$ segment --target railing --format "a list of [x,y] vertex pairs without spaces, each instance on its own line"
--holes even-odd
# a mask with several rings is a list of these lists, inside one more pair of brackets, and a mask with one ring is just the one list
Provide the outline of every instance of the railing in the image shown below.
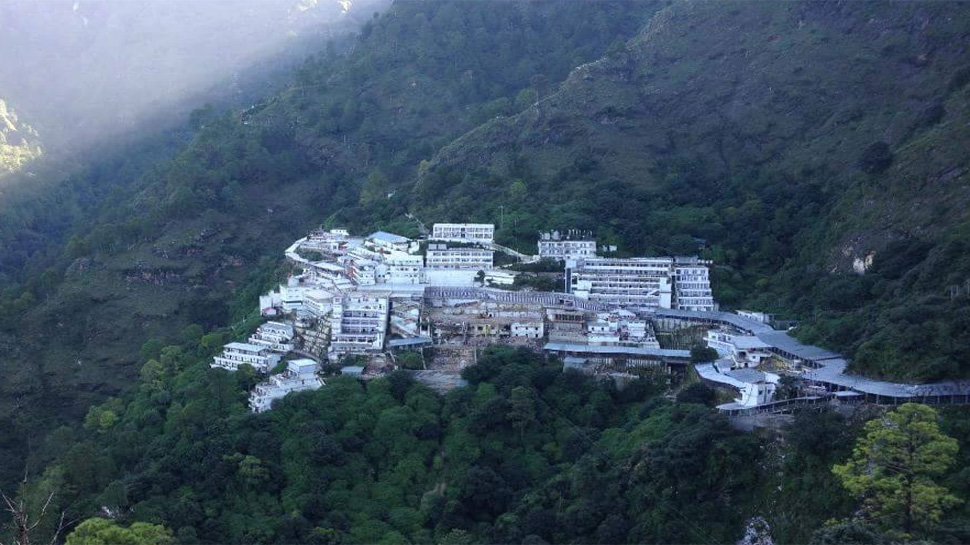
[[794,409],[809,406],[815,406],[826,403],[835,396],[830,394],[828,395],[793,398],[785,400],[777,401],[751,407],[727,408],[718,408],[719,412],[731,416],[742,416],[760,414],[773,414],[789,412]]

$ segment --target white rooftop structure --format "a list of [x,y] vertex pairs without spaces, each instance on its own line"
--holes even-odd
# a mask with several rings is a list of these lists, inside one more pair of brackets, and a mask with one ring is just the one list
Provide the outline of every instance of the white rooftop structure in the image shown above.
[[590,232],[574,230],[570,230],[563,233],[556,231],[541,233],[538,243],[538,254],[541,259],[571,260],[596,257],[596,241]]
[[269,347],[263,345],[235,342],[225,344],[222,354],[214,357],[211,367],[217,367],[232,371],[237,371],[240,365],[247,364],[261,372],[266,372],[278,363],[281,358],[279,354],[273,353]]
[[270,409],[274,401],[294,392],[313,390],[318,389],[325,385],[324,381],[317,376],[318,364],[310,359],[297,359],[289,362],[285,371],[277,375],[270,376],[267,380],[260,383],[254,388],[250,395],[250,407],[253,413],[260,413]]
[[770,346],[754,335],[749,335],[722,328],[707,330],[705,337],[705,341],[709,347],[717,351],[720,356],[731,360],[733,368],[757,367],[764,361],[772,357]]
[[331,321],[331,343],[330,348],[331,358],[335,359],[342,355],[370,352],[380,352],[384,347],[389,317],[389,299],[387,293],[350,292],[335,300],[333,314]]
[[456,223],[434,223],[431,238],[435,240],[455,241],[464,242],[472,242],[488,244],[494,243],[494,224]]
[[739,396],[732,405],[740,408],[753,407],[772,402],[780,377],[775,374],[749,369],[726,370],[722,372],[722,368],[730,368],[731,361],[719,360],[718,362],[702,364],[696,364],[694,367],[700,377],[706,381],[719,385],[728,386],[739,392]]
[[250,344],[264,346],[275,352],[283,354],[293,350],[294,346],[292,342],[295,334],[294,329],[292,325],[272,321],[261,325],[254,334],[250,336],[249,340]]

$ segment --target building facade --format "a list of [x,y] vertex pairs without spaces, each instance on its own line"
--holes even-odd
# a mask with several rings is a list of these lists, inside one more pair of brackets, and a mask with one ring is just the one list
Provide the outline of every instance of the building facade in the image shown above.
[[710,262],[691,257],[692,258],[676,257],[673,263],[674,291],[674,308],[682,310],[711,312],[717,310],[710,284],[709,273]]
[[452,223],[437,223],[433,225],[432,234],[432,239],[437,240],[469,242],[488,244],[494,243],[494,224]]
[[494,251],[476,248],[448,248],[443,245],[430,244],[426,253],[426,267],[438,269],[488,271],[493,268]]
[[538,243],[538,254],[540,259],[571,260],[596,257],[596,242],[591,233],[583,231],[571,231],[564,233],[556,231],[541,233]]
[[260,413],[271,409],[274,401],[294,392],[313,390],[317,390],[325,385],[324,381],[317,376],[318,364],[311,359],[299,359],[288,362],[287,369],[282,373],[270,376],[267,380],[258,384],[250,394],[249,402],[251,411],[255,413]]
[[566,291],[579,297],[618,307],[630,307],[650,309],[676,309],[696,311],[715,311],[717,307],[710,288],[709,273],[710,262],[692,258],[654,257],[616,258],[597,257],[566,261]]
[[294,349],[293,340],[295,333],[292,325],[271,321],[259,326],[257,330],[249,339],[249,344],[255,345],[266,346],[272,351],[284,354]]
[[389,317],[389,300],[387,294],[367,294],[358,292],[345,295],[335,299],[331,321],[331,338],[330,353],[333,360],[343,355],[383,351]]
[[618,307],[671,308],[673,295],[670,271],[671,271],[672,258],[598,258],[593,258],[567,261],[566,270],[566,291],[578,297]]
[[266,372],[273,368],[280,360],[281,356],[273,351],[267,346],[255,344],[233,342],[225,345],[221,354],[214,357],[211,367],[217,367],[233,371],[237,371],[240,365],[247,364],[261,372]]

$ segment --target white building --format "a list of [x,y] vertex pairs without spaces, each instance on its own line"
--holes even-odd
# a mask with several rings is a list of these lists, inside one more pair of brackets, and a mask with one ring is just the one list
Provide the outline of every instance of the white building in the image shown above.
[[580,297],[619,307],[668,308],[696,311],[716,311],[717,306],[713,298],[709,280],[709,262],[692,257],[655,257],[617,258],[596,257],[566,261],[566,290]]
[[382,231],[378,231],[367,237],[367,241],[371,243],[376,247],[388,250],[395,250],[407,253],[411,246],[411,239],[398,235]]
[[401,284],[421,284],[424,280],[424,261],[421,255],[414,255],[399,251],[394,251],[383,254],[383,261],[377,269],[378,273],[378,283]]
[[535,339],[541,339],[544,335],[544,324],[541,320],[534,322],[515,322],[511,324],[511,336]]
[[335,359],[342,355],[370,352],[378,352],[383,350],[389,316],[389,300],[387,294],[355,292],[343,295],[335,300],[331,322],[331,342],[330,349],[331,357]]
[[284,354],[294,349],[293,340],[295,333],[292,325],[271,321],[259,326],[257,330],[249,339],[249,344],[255,345],[266,346],[272,351]]
[[322,230],[311,232],[300,247],[309,250],[332,254],[339,254],[346,250],[349,239],[349,232],[344,229],[332,229],[328,231]]
[[356,247],[348,251],[346,255],[340,258],[341,263],[344,264],[346,276],[351,279],[354,284],[367,286],[376,284],[378,274],[377,269],[379,254],[363,247]]
[[431,239],[438,240],[468,242],[474,242],[486,244],[494,243],[494,224],[450,223],[437,223],[433,225],[432,235]]
[[250,407],[253,413],[260,413],[271,409],[273,402],[292,392],[312,390],[317,390],[325,385],[324,381],[317,376],[318,364],[311,359],[299,359],[288,362],[287,369],[282,373],[270,376],[267,380],[258,384],[250,394]]
[[621,346],[641,348],[660,348],[659,344],[649,324],[644,320],[638,319],[634,313],[620,309],[607,313],[598,313],[596,318],[587,323],[587,341],[589,345],[606,346]]
[[772,357],[772,353],[769,350],[770,346],[762,341],[756,336],[737,333],[721,329],[709,329],[705,336],[707,346],[717,351],[721,357],[730,359],[732,363],[732,368],[738,368],[757,367],[764,361]]
[[365,286],[379,284],[421,284],[424,280],[424,259],[419,255],[412,254],[392,247],[388,245],[373,245],[369,248],[361,246],[353,248],[340,258],[348,277],[357,285]]
[[281,356],[273,352],[268,346],[256,344],[233,342],[225,345],[221,354],[214,357],[211,367],[218,367],[233,371],[237,371],[240,365],[247,364],[261,372],[266,372],[273,368],[280,360]]
[[596,257],[596,242],[591,233],[571,230],[564,234],[557,231],[542,233],[538,242],[538,254],[541,259],[553,259],[563,261],[569,259],[573,260],[587,258]]
[[671,308],[673,295],[672,290],[671,272],[672,258],[607,258],[597,257],[566,262],[566,291],[582,298],[620,307]]
[[710,285],[709,274],[710,261],[701,260],[695,257],[675,257],[673,264],[674,290],[674,308],[682,310],[711,312],[717,310]]
[[426,267],[430,269],[441,269],[486,271],[493,268],[493,251],[476,248],[449,248],[445,245],[435,244],[429,244],[426,254]]
[[760,322],[766,324],[771,324],[773,319],[773,315],[767,313],[755,311],[741,310],[737,310],[736,313],[740,316]]
[[487,286],[491,285],[502,286],[509,286],[514,285],[515,278],[520,273],[499,269],[493,269],[485,272],[484,283]]

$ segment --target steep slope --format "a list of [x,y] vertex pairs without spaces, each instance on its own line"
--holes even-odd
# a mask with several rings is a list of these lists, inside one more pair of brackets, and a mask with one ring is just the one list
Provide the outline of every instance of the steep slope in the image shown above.
[[[510,241],[528,245],[538,226],[589,228],[633,251],[703,252],[721,265],[717,294],[729,305],[752,304],[805,319],[805,335],[854,354],[890,324],[872,316],[895,320],[898,333],[914,339],[899,350],[886,346],[859,359],[865,371],[907,379],[969,374],[965,285],[970,269],[957,246],[942,254],[952,234],[966,227],[968,216],[968,103],[970,8],[961,3],[803,2],[673,2],[621,50],[575,70],[563,84],[518,115],[494,119],[443,148],[424,168],[412,194],[413,207],[429,216],[497,215],[500,205],[509,224],[503,233]],[[922,275],[943,274],[916,286],[899,284],[901,272],[882,275],[879,262],[913,246],[921,248],[906,266],[925,264]],[[922,310],[941,322],[917,334],[905,316],[913,298],[929,303]],[[871,276],[863,280],[823,274],[867,270]]]
[[330,216],[355,229],[390,227],[405,231],[415,227],[404,218],[405,201],[383,197],[405,181],[420,160],[431,156],[436,148],[497,112],[512,112],[517,94],[537,73],[558,81],[577,65],[599,57],[618,36],[630,37],[652,11],[653,4],[593,2],[574,3],[402,2],[366,25],[347,57],[325,50],[299,70],[290,88],[236,115],[203,110],[192,115],[193,140],[168,159],[155,147],[133,147],[75,172],[54,191],[9,201],[17,204],[0,214],[0,277],[8,278],[0,299],[0,423],[6,431],[2,447],[23,455],[26,437],[37,437],[56,422],[80,418],[91,404],[132,385],[143,360],[140,348],[148,338],[180,339],[241,322],[252,315],[256,294],[272,279],[285,245]]
[[23,166],[41,155],[42,151],[37,131],[31,126],[21,121],[16,113],[0,98],[0,176],[20,170]]

